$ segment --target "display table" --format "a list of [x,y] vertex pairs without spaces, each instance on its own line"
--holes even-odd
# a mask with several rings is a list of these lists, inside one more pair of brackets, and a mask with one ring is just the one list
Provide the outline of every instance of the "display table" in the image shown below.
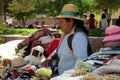
[[69,76],[75,71],[73,70],[67,70],[69,71],[65,71],[63,74],[56,77],[51,78],[50,80],[80,80],[80,78],[84,77],[81,75],[82,76],[73,77]]

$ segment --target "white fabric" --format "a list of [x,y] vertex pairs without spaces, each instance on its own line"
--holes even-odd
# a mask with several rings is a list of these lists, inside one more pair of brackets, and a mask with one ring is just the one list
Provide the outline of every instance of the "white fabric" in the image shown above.
[[75,71],[73,70],[67,70],[69,71],[64,71],[64,73],[63,74],[56,77],[51,78],[50,80],[80,80],[80,78],[84,77],[82,75],[75,77],[71,77],[70,75]]
[[38,56],[39,58],[42,53],[42,56],[44,52],[44,48],[41,46],[36,46],[34,47],[33,47],[31,52],[30,55],[32,55],[34,50],[35,50],[39,51]]
[[44,36],[39,39],[41,42],[43,44],[51,42],[55,37],[54,36],[46,35],[48,36]]
[[27,56],[23,59],[30,62],[30,64],[38,65],[45,60],[45,57],[44,56],[38,57],[36,57],[32,55],[29,55]]
[[100,23],[101,21],[101,29],[105,29],[109,26],[108,25],[107,19],[101,19]]
[[[31,63],[29,64],[33,64],[38,65],[46,59],[43,53],[44,53],[44,50],[42,46],[35,46],[34,48],[33,46],[31,53],[29,55],[24,58],[24,60],[28,61],[29,62]],[[35,50],[39,51],[38,56],[38,57],[32,55],[34,50]],[[39,55],[42,54],[42,56]]]

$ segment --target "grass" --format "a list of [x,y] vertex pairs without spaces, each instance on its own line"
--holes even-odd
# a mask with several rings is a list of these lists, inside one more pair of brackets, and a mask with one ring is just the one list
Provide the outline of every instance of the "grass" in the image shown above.
[[100,37],[104,37],[105,35],[105,30],[95,29],[91,30],[89,30],[89,34],[90,32],[89,36]]
[[[2,35],[17,35],[28,36],[35,32],[37,29],[33,29],[21,28],[4,28],[3,31]],[[89,36],[100,37],[106,36],[105,35],[104,31],[105,32],[104,30],[97,29],[93,29],[88,31],[90,32]]]
[[4,28],[3,31],[2,35],[17,35],[28,36],[35,32],[37,29],[33,29],[21,28]]

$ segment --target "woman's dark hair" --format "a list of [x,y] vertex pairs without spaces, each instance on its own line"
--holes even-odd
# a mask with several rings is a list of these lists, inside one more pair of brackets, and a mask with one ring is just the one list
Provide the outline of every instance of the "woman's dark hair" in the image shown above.
[[105,13],[104,15],[103,13],[101,16],[102,19],[105,19],[106,17]]
[[[84,25],[84,22],[81,20],[73,19],[74,22],[76,26],[76,29],[81,29],[88,37],[89,33],[89,32]],[[72,20],[69,18],[65,18],[65,19],[67,22]]]
[[93,18],[96,16],[94,14],[89,14],[91,15],[88,17]]
[[104,8],[103,11],[108,12],[108,9],[106,8]]
[[119,15],[119,19],[117,19],[115,23],[117,25],[115,26],[120,26],[120,17]]
[[[74,22],[76,26],[75,28],[75,32],[81,31],[82,30],[88,36],[89,35],[89,31],[86,29],[86,27],[84,27],[84,22],[82,20],[73,19]],[[88,39],[87,52],[88,52],[88,56],[91,55],[93,52],[92,52],[92,49],[90,44],[90,41]],[[71,42],[70,42],[71,40],[70,39],[72,39],[72,36],[70,36],[68,37],[68,45],[70,43],[71,44]],[[70,18],[65,18],[66,21],[71,21],[71,19]],[[71,47],[70,48],[72,50]],[[71,38],[70,37],[71,37]],[[71,46],[72,46],[72,45]]]
[[75,23],[77,29],[81,29],[88,37],[89,33],[89,32],[84,25],[84,22],[81,20],[74,19],[74,23]]
[[83,16],[87,18],[87,15],[83,15]]

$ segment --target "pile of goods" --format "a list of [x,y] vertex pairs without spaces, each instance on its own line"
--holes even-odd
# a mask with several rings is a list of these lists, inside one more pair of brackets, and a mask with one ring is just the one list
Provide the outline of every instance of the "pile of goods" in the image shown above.
[[80,60],[76,62],[78,63],[75,64],[75,69],[74,67],[75,71],[70,75],[73,77],[86,74],[92,71],[94,68],[95,67],[91,66],[93,65],[88,62],[86,62],[84,61]]
[[119,80],[120,79],[120,75],[116,74],[109,74],[105,75],[93,74],[87,74],[82,78],[79,80]]
[[120,78],[120,55],[115,55],[117,56],[114,56],[111,58],[103,65],[98,68],[94,69],[91,73],[84,75],[82,79],[80,80],[119,80]]
[[1,64],[0,67],[0,79],[3,80],[49,80],[51,78],[52,74],[52,70],[50,68],[44,67],[39,67],[39,65],[35,65],[27,64],[27,62],[21,57],[16,58],[11,60],[9,59],[4,59]]
[[50,79],[52,74],[52,70],[50,68],[46,68],[44,67],[39,69],[38,68],[35,72],[35,75],[30,79],[33,80],[37,80],[39,78],[43,80],[49,80]]
[[105,35],[106,35],[104,39],[103,38],[103,42],[106,47],[113,47],[120,46],[120,27],[118,26],[113,25],[113,26],[108,27],[105,31]]

